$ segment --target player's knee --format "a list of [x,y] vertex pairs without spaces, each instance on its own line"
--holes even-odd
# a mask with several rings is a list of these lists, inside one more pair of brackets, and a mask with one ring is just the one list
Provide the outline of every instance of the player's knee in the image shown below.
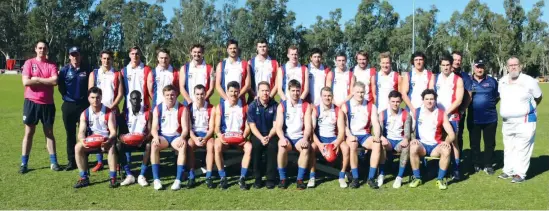
[[246,142],[243,147],[244,153],[248,153],[247,154],[251,153],[252,149],[252,144],[250,142]]
[[218,153],[222,152],[223,146],[221,145],[224,145],[220,142],[216,142],[213,148],[214,148],[214,152],[217,153]]
[[449,148],[444,148],[442,149],[441,150],[441,157],[449,157],[451,153],[451,149]]

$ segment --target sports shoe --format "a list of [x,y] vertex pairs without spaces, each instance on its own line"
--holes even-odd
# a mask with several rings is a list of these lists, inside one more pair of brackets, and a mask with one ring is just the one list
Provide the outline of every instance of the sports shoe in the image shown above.
[[374,179],[372,179],[374,178],[370,179],[367,181],[367,185],[372,189],[379,189],[379,187]]
[[215,188],[215,187],[211,178],[207,178],[206,180],[206,184],[209,189],[211,189]]
[[194,187],[196,183],[195,179],[194,178],[192,179],[188,179],[187,186],[186,185],[187,189],[191,189],[194,188]]
[[525,181],[526,180],[522,177],[518,175],[514,175],[512,181],[511,179],[511,183],[521,183]]
[[352,176],[351,172],[345,172],[345,178],[347,183],[350,183],[351,182],[353,177]]
[[143,175],[139,175],[137,181],[140,186],[144,187],[149,185],[149,184],[146,179]]
[[354,189],[359,188],[360,184],[358,179],[352,179],[351,184],[350,182],[350,187]]
[[61,171],[61,169],[57,163],[53,164],[50,164],[50,169],[54,171]]
[[28,167],[25,165],[21,165],[19,171],[20,174],[24,174],[28,172]]
[[452,179],[456,181],[460,181],[461,179],[461,175],[459,171],[460,170],[456,170],[453,172],[453,176]]
[[441,180],[437,180],[436,183],[436,184],[440,191],[441,190],[445,190],[447,189],[447,185],[445,181]]
[[153,182],[153,187],[155,190],[159,190],[162,189],[162,185],[160,180],[159,179],[155,179]]
[[383,185],[384,181],[384,175],[382,175],[380,174],[377,179],[377,186],[380,187]]
[[103,163],[97,163],[96,166],[92,169],[92,173],[93,172],[101,171],[102,170],[104,166]]
[[262,188],[263,184],[261,179],[255,179],[255,181],[253,185],[253,186],[255,189],[259,189]]
[[220,180],[220,185],[219,183],[220,188],[226,190],[224,189],[228,189],[228,182],[226,177],[222,177]]
[[135,177],[132,175],[127,175],[123,182],[119,184],[122,186],[125,186],[135,183]]
[[313,177],[311,177],[308,182],[307,184],[307,188],[314,188],[315,186],[315,178]]
[[119,185],[119,183],[118,183],[116,178],[110,178],[110,180],[109,187],[112,188],[117,188]]
[[398,177],[398,175],[395,179],[395,180],[393,184],[393,188],[397,189],[401,187],[402,183],[402,177]]
[[80,188],[88,186],[90,184],[89,179],[90,178],[80,178],[77,182],[73,187],[76,188]]
[[297,180],[296,185],[297,189],[299,190],[303,190],[307,188],[307,187],[303,181],[304,180]]
[[74,163],[76,162],[71,161],[70,162],[69,161],[67,165],[66,165],[64,170],[67,171],[71,171],[77,168],[76,164]]
[[347,188],[348,186],[348,185],[344,178],[340,179],[338,179],[339,184],[340,188]]
[[274,189],[275,185],[276,187],[275,183],[276,185],[275,181],[271,180],[267,180],[266,184],[266,188],[269,189]]
[[409,187],[414,188],[415,188],[422,184],[422,180],[414,177],[414,178],[410,184],[409,183]]
[[278,185],[278,188],[282,189],[286,189],[287,188],[286,179],[283,179],[282,181],[281,179]]
[[238,182],[239,186],[241,190],[247,190],[247,186],[245,182],[245,178],[241,177]]
[[171,187],[171,190],[177,191],[175,190],[180,190],[181,186],[181,181],[177,179],[175,180],[174,181],[174,182]]
[[493,175],[495,172],[493,168],[491,167],[486,167],[485,169],[484,167],[484,172],[489,175]]
[[511,178],[511,176],[505,173],[501,173],[498,177],[498,178],[503,179],[507,179]]

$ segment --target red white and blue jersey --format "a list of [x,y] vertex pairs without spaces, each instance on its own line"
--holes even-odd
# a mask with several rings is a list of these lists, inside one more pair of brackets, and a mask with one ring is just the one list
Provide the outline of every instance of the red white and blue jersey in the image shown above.
[[102,104],[100,111],[96,113],[88,107],[84,112],[84,116],[87,124],[87,128],[86,135],[88,136],[94,134],[100,135],[106,137],[108,137],[110,133],[109,127],[108,126],[108,122],[110,117],[111,111],[110,109],[103,105]]
[[[308,95],[309,101],[310,102],[314,105],[320,105],[322,101],[321,98],[320,92],[322,88],[326,86],[327,78],[328,73],[331,71],[330,68],[325,68],[325,66],[321,64],[319,68],[314,67],[314,65],[310,64],[308,65],[309,73],[309,91]],[[303,87],[303,82],[299,81],[302,85]]]
[[290,99],[290,95],[288,83],[292,80],[297,80],[301,85],[301,92],[303,92],[304,88],[304,82],[305,80],[307,67],[302,65],[298,64],[294,67],[289,67],[288,63],[287,63],[281,67],[282,73],[282,89],[285,94],[287,99]]
[[338,133],[337,128],[337,122],[339,107],[332,104],[329,109],[324,109],[324,105],[319,105],[314,107],[313,114],[316,119],[316,125],[315,132],[318,136],[323,137],[336,137]]
[[130,93],[135,90],[139,91],[143,95],[143,100],[141,103],[141,107],[150,108],[149,96],[147,88],[147,79],[148,75],[151,71],[150,67],[147,66],[142,63],[134,68],[132,68],[130,64],[123,68],[122,72],[124,79],[124,95],[126,99],[124,109],[125,111],[129,110],[129,106],[131,105],[130,99]]
[[372,107],[373,103],[366,100],[359,102],[353,99],[351,99],[345,103],[347,110],[348,127],[353,135],[363,135],[370,134],[371,120]]
[[137,113],[135,114],[132,112],[126,112],[126,116],[125,119],[129,133],[138,133],[147,134],[149,131],[148,127],[148,123],[150,120],[150,111],[142,109]]
[[234,62],[230,62],[228,57],[227,59],[224,59],[221,63],[221,76],[220,83],[224,91],[226,91],[227,86],[229,82],[234,81],[238,82],[241,88],[245,85],[247,74],[248,61],[243,61],[238,58],[238,60]]
[[151,72],[153,81],[152,88],[153,88],[152,95],[153,93],[152,100],[152,108],[156,107],[156,105],[162,102],[163,96],[163,88],[168,85],[172,85],[178,88],[179,86],[179,73],[178,69],[175,69],[170,65],[167,70],[158,66]]
[[[438,74],[435,78],[435,90],[437,93],[437,106],[447,111],[456,100],[457,83],[460,76],[455,74],[452,71],[447,77],[442,74]],[[449,121],[459,121],[460,117],[458,109],[454,109],[449,115]]]
[[399,76],[398,72],[392,71],[389,74],[385,75],[385,73],[381,71],[375,75],[376,85],[377,83],[376,90],[376,106],[378,109],[378,113],[380,113],[384,110],[389,109],[389,101],[388,97],[390,92],[395,90],[398,91],[398,84]]
[[374,78],[376,73],[376,69],[374,68],[367,67],[366,69],[362,69],[357,65],[350,70],[355,76],[357,82],[361,82],[365,84],[365,97],[369,102],[373,102],[373,94],[374,94],[371,90],[371,82],[373,78]]
[[416,109],[415,118],[415,129],[416,139],[420,141],[421,143],[429,145],[434,145],[442,143],[442,136],[444,116],[444,110],[436,107],[433,112],[428,112],[427,109],[423,107]]
[[190,98],[194,101],[195,100],[194,87],[198,85],[203,85],[207,92],[212,84],[211,83],[214,79],[213,71],[212,70],[212,66],[205,63],[205,61],[200,65],[193,61],[185,64],[185,85],[184,89],[188,93]]
[[338,105],[344,103],[347,97],[351,92],[351,82],[353,79],[353,72],[348,70],[342,71],[338,71],[337,67],[333,73],[332,84],[333,85],[331,85],[333,93],[333,102]]
[[264,61],[258,60],[257,56],[249,60],[249,62],[251,65],[251,71],[250,71],[252,82],[252,89],[256,94],[258,91],[258,84],[263,81],[268,82],[270,86],[270,91],[274,88],[276,81],[276,75],[278,64],[278,62],[270,57],[267,57]]
[[94,75],[94,86],[100,88],[102,91],[102,98],[101,103],[107,107],[111,107],[118,94],[120,72],[111,67],[111,70],[105,71],[99,69],[95,69],[92,74]]
[[159,134],[165,136],[178,136],[182,133],[181,118],[183,113],[186,107],[176,101],[173,108],[167,108],[167,104],[163,103],[158,104],[156,108],[157,109]]
[[408,112],[404,109],[399,108],[398,113],[394,114],[387,109],[381,112],[380,113],[380,119],[381,119],[383,123],[382,128],[383,126],[383,136],[391,140],[402,140],[404,137],[404,127],[406,120],[408,116]]
[[502,77],[499,81],[498,91],[499,91],[501,99],[499,112],[504,122],[515,123],[522,123],[537,122],[537,104],[534,99],[541,97],[542,93],[537,80],[526,74],[520,73],[517,79],[513,82],[510,81],[509,75]]
[[422,99],[421,94],[424,90],[429,88],[429,83],[431,79],[433,74],[430,70],[424,70],[421,75],[419,75],[414,71],[416,70],[411,70],[413,71],[408,72],[408,86],[409,84],[408,96],[414,108],[418,108],[423,104],[423,100]]
[[191,128],[194,133],[207,133],[209,129],[209,123],[211,116],[212,118],[212,113],[213,105],[209,104],[208,101],[205,101],[203,106],[198,108],[198,104],[194,103],[189,104],[188,107],[190,114]]
[[290,102],[292,101],[281,101],[283,112],[284,119],[283,124],[283,131],[285,132],[285,136],[293,140],[301,139],[304,135],[304,125],[305,121],[304,119],[307,108],[310,104],[300,99],[295,105]]
[[221,121],[220,130],[223,135],[228,132],[232,132],[239,133],[243,134],[245,129],[247,114],[247,105],[239,98],[235,105],[231,105],[229,101],[221,101],[220,106],[220,113]]

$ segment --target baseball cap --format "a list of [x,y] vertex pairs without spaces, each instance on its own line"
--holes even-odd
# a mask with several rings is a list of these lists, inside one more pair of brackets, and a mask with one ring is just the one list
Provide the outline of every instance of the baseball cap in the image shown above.
[[69,49],[69,54],[75,53],[79,53],[80,49],[78,47],[74,46]]
[[477,66],[485,66],[485,63],[486,61],[482,59],[478,59],[474,61],[474,65]]

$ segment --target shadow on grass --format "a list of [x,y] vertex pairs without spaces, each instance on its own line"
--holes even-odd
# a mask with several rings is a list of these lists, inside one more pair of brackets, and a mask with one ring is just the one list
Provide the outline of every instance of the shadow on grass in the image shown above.
[[545,155],[541,155],[543,156],[536,157],[532,157],[530,163],[530,167],[527,173],[528,173],[529,180],[549,170],[549,156]]

